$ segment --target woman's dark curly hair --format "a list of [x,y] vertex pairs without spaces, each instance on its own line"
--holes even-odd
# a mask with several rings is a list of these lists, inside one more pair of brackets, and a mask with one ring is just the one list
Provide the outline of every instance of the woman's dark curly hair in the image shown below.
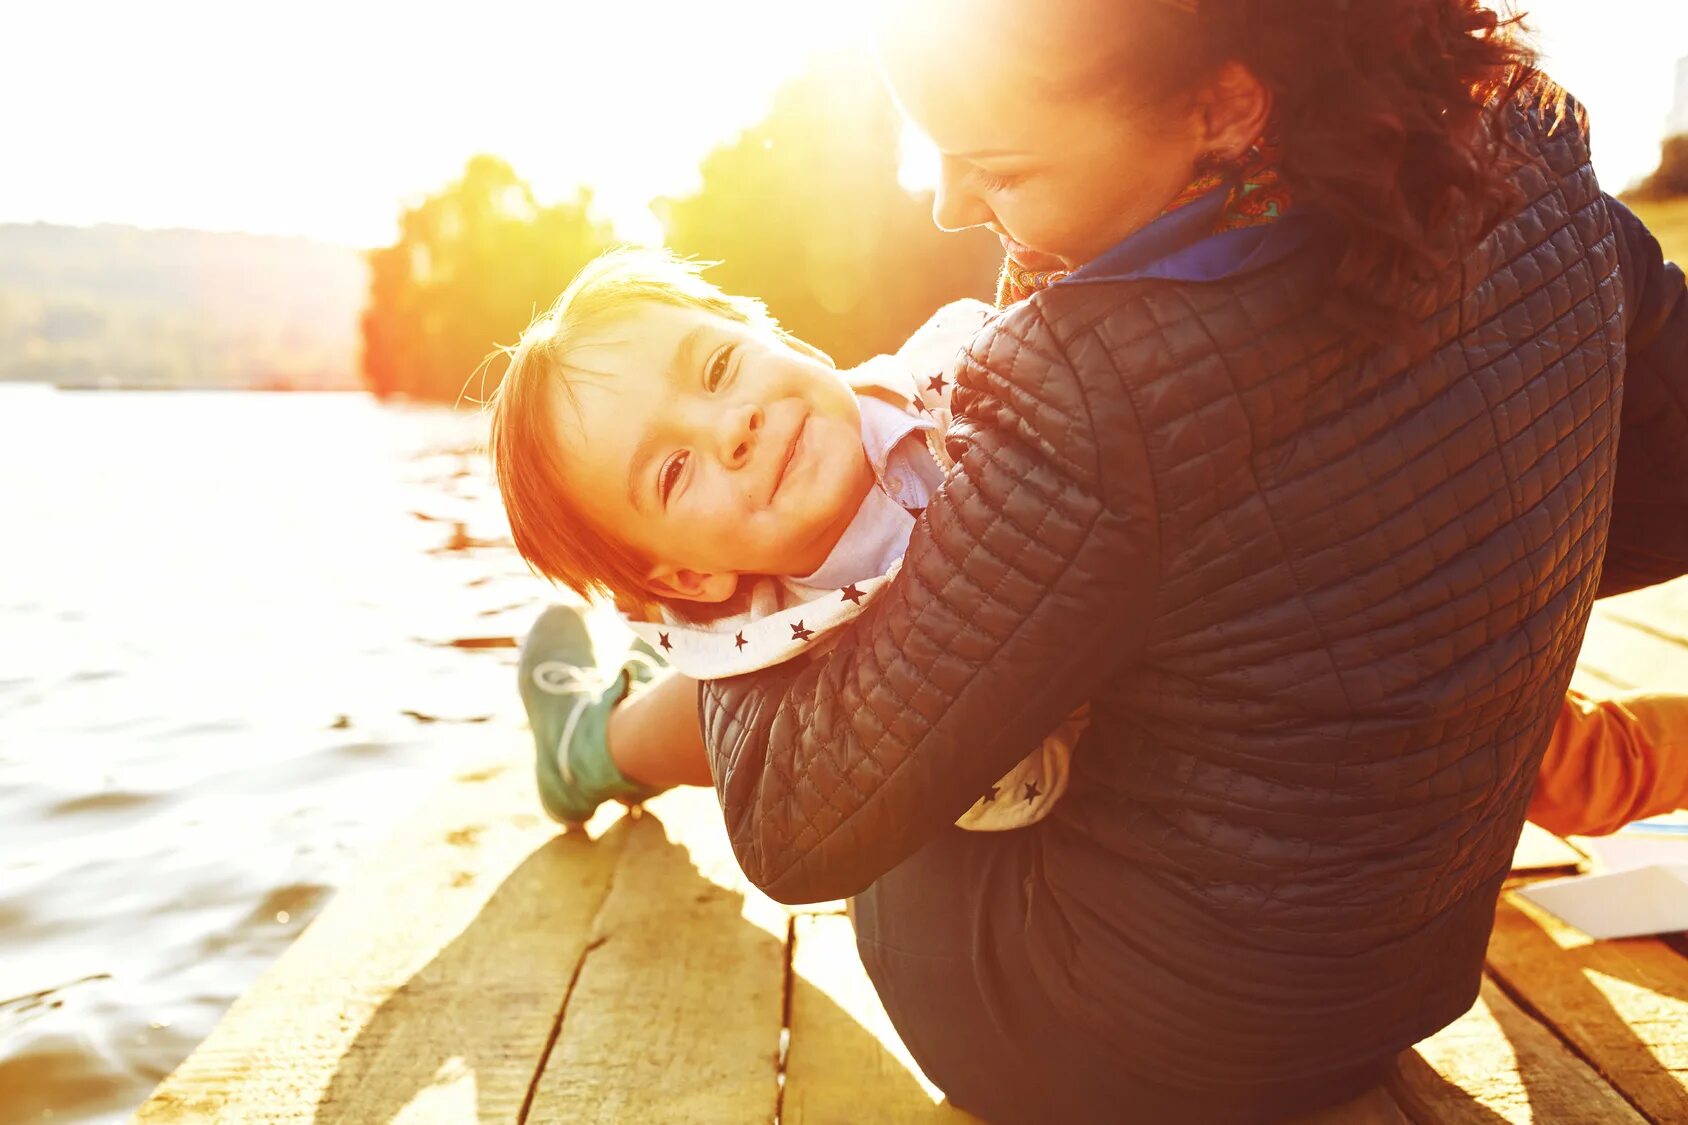
[[1335,225],[1342,249],[1335,283],[1370,304],[1398,306],[1415,282],[1448,266],[1520,204],[1512,176],[1524,157],[1509,140],[1499,112],[1535,76],[1535,52],[1520,38],[1520,17],[1500,15],[1476,0],[1134,0],[1133,39],[1109,65],[1122,90],[1171,97],[1189,90],[1229,60],[1243,64],[1273,96],[1271,136],[1281,154],[1282,174],[1298,205],[1313,207]]

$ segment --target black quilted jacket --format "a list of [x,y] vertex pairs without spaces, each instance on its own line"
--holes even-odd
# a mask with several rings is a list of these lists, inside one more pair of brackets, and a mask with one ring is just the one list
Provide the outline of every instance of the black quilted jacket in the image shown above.
[[1309,1076],[1392,1055],[1462,1013],[1475,998],[1486,940],[1542,752],[1596,596],[1688,572],[1688,295],[1640,222],[1599,191],[1576,108],[1567,119],[1521,109],[1517,134],[1535,159],[1520,177],[1528,201],[1432,290],[1439,307],[1410,341],[1366,354],[1332,326],[1319,307],[1329,256],[1316,246],[1262,272],[1205,285],[1156,280],[1053,287],[1003,315],[957,361],[955,472],[917,530],[900,576],[824,657],[703,687],[700,711],[732,843],[748,876],[775,898],[796,903],[856,894],[939,832],[1078,704],[1094,707],[1067,796],[1034,832],[1038,858],[1025,921],[1046,995],[1128,1064],[1183,1086]]

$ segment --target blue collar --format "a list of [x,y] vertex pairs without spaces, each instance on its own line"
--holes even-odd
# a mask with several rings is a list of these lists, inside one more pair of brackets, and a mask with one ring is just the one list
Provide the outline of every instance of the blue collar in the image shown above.
[[1294,209],[1270,224],[1210,234],[1229,197],[1232,184],[1225,184],[1171,213],[1161,216],[1057,283],[1063,285],[1154,279],[1194,282],[1211,282],[1255,271],[1285,259],[1312,239],[1317,227],[1306,209]]

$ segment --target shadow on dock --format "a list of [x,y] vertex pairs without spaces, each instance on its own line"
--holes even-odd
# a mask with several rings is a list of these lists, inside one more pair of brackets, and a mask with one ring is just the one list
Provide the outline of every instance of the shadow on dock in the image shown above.
[[[314,1120],[337,1125],[365,1125],[422,1112],[433,1119],[478,1121],[773,1120],[783,1095],[781,1038],[795,986],[811,1019],[825,1023],[827,1050],[849,1058],[856,1081],[873,1083],[869,1103],[931,1103],[918,1081],[878,1039],[815,986],[788,973],[789,944],[743,917],[745,897],[701,875],[687,847],[669,840],[657,815],[619,819],[594,842],[577,832],[554,837],[521,861],[462,932],[375,1008],[337,1064]],[[565,972],[534,960],[581,946],[566,904],[590,889],[608,858],[614,866],[583,950]],[[934,1105],[931,1113],[965,1121],[966,1115]],[[356,1001],[350,997],[345,1019],[355,1019]],[[561,991],[542,982],[568,981]]]

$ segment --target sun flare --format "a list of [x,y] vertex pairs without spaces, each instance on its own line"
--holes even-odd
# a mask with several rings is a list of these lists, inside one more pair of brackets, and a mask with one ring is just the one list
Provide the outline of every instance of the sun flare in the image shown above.
[[[147,6],[90,0],[72,5],[12,5],[0,19],[3,41],[13,46],[0,70],[0,98],[30,109],[7,120],[9,183],[0,197],[0,222],[119,223],[296,234],[367,247],[390,243],[400,206],[452,180],[476,152],[505,157],[545,201],[561,200],[586,183],[626,237],[654,235],[646,201],[694,187],[700,158],[760,118],[770,93],[820,51],[859,48],[867,39],[873,4],[798,0],[624,0],[620,2],[489,0],[468,17],[427,9],[303,0],[284,9],[177,0]],[[1574,0],[1522,0],[1547,52],[1549,68],[1588,104],[1595,121],[1595,157],[1604,180],[1618,189],[1650,171],[1671,102],[1675,60],[1688,53],[1688,7],[1671,0],[1625,0],[1623,19]],[[915,141],[902,170],[905,184],[930,183],[930,158]]]

